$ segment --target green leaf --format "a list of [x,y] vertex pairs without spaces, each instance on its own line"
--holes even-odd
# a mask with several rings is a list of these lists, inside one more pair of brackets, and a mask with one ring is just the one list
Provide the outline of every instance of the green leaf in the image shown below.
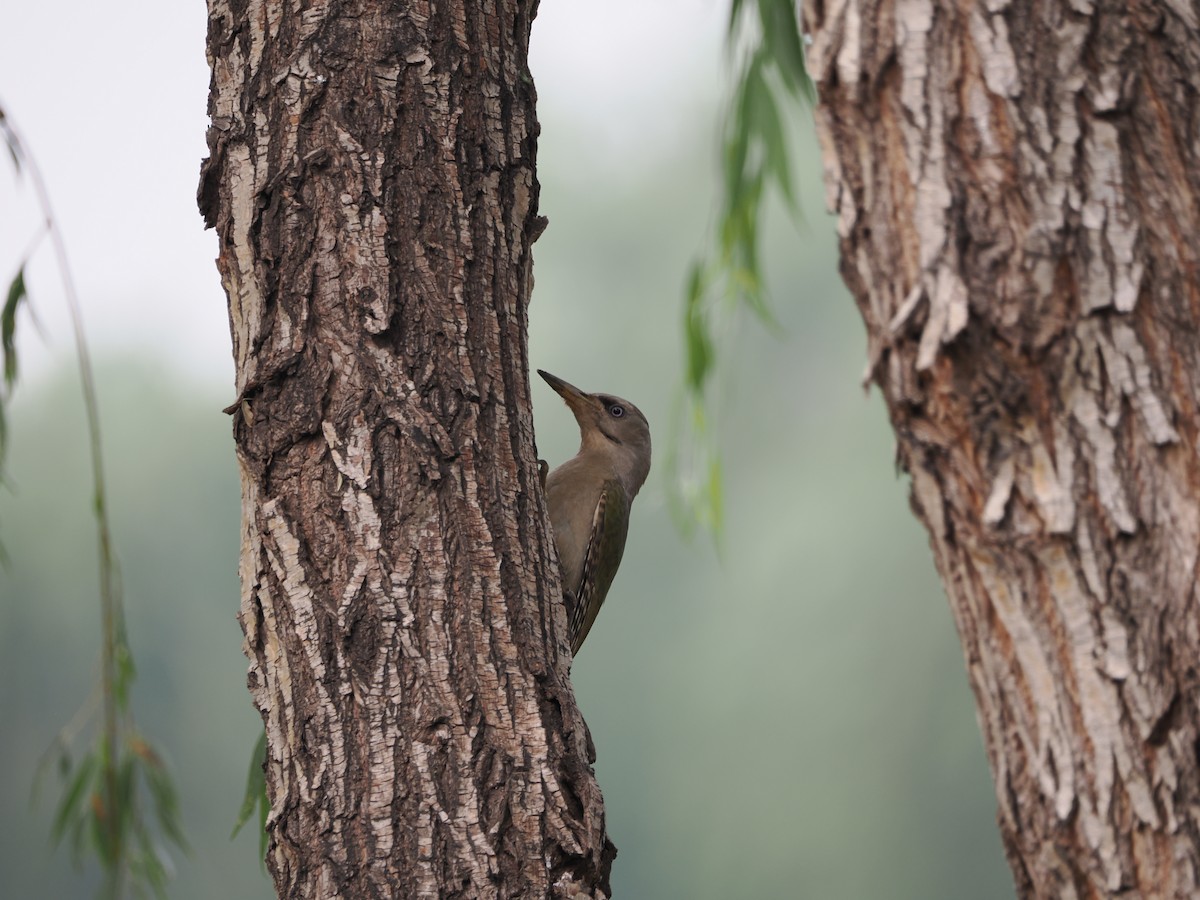
[[711,280],[711,272],[700,260],[693,262],[688,271],[687,286],[685,290],[685,304],[690,306],[699,304],[708,292]]
[[180,810],[177,792],[170,774],[158,753],[147,743],[139,737],[131,740],[131,748],[139,760],[142,772],[154,803],[156,819],[164,835],[182,850],[187,851],[188,844],[180,823]]
[[759,13],[764,46],[779,71],[787,89],[797,96],[812,102],[815,98],[815,91],[808,75],[794,0],[758,0]]
[[163,900],[167,897],[166,888],[170,874],[168,870],[170,859],[155,839],[153,833],[140,821],[136,824],[134,832],[137,848],[136,852],[131,853],[129,862],[132,886],[135,897],[148,897],[152,895]]
[[57,809],[51,829],[52,842],[57,846],[69,829],[83,822],[88,817],[83,805],[84,796],[92,783],[92,777],[97,767],[97,760],[94,754],[90,753],[81,760],[70,779]]
[[746,87],[748,124],[759,139],[762,151],[762,169],[772,174],[781,193],[788,205],[794,210],[795,204],[791,176],[791,164],[784,127],[773,92],[765,77],[761,66],[748,73]]
[[246,782],[244,797],[231,836],[232,840],[254,813],[256,806],[266,800],[265,768],[266,764],[266,735],[264,730],[259,736],[254,748]]
[[82,866],[85,855],[87,839],[90,834],[90,827],[93,822],[93,817],[85,813],[81,815],[71,823],[68,830],[70,851],[72,862],[77,868]]
[[17,378],[18,368],[15,344],[16,314],[21,301],[27,298],[26,287],[23,264],[18,270],[8,289],[5,303],[0,313],[0,350],[3,356],[4,379],[6,388],[10,389]]
[[743,0],[732,0],[730,8],[730,14],[727,27],[727,33],[730,40],[736,34],[739,23],[739,15],[742,9],[743,4]]
[[137,800],[136,796],[137,782],[137,759],[133,754],[126,752],[121,754],[116,786],[117,794],[115,801],[115,828],[113,833],[123,845],[127,842],[131,825],[137,814]]
[[713,343],[709,334],[703,303],[705,281],[700,264],[695,263],[689,281],[689,291],[685,306],[685,331],[687,362],[687,382],[690,389],[698,393],[703,389],[704,383],[711,368],[714,355]]
[[[123,868],[105,864],[102,858],[101,862],[104,869],[104,878],[98,893],[99,900],[123,900],[121,893],[121,886],[124,874]],[[98,847],[101,842],[102,838],[98,830],[95,839]]]
[[744,102],[740,93],[732,114],[733,128],[726,138],[723,155],[724,169],[724,216],[728,216],[730,211],[741,205],[745,181],[745,175],[750,144],[750,134],[745,124]]
[[135,661],[122,635],[118,635],[114,648],[115,678],[112,688],[119,709],[123,712],[127,709],[130,687],[136,678],[136,666]]

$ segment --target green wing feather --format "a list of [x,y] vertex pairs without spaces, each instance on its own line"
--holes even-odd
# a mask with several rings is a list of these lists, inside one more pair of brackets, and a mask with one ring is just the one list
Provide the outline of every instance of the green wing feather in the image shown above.
[[573,654],[577,653],[588,634],[603,604],[622,557],[628,526],[627,506],[623,489],[618,481],[607,481],[601,492],[594,513],[579,586],[575,594],[575,604],[570,616],[569,631]]

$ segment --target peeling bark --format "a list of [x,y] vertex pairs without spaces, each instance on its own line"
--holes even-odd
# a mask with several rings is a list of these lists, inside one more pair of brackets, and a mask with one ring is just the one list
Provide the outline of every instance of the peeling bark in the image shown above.
[[203,168],[198,199],[207,223],[217,229],[236,365],[235,436],[243,486],[242,609],[250,688],[268,734],[269,864],[279,895],[291,898],[452,897],[606,897],[612,857],[590,741],[569,686],[565,618],[534,451],[527,353],[531,246],[546,221],[537,215],[535,94],[526,61],[536,0],[409,2],[209,0],[208,56],[212,67],[210,155]]
[[867,325],[870,377],[882,390],[897,437],[899,461],[912,476],[912,506],[927,528],[960,634],[995,782],[1005,848],[1022,897],[1200,896],[1200,802],[1197,670],[1200,629],[1195,590],[1200,539],[1200,280],[1200,28],[1196,4],[1061,0],[987,0],[946,5],[926,0],[805,0],[806,26],[814,33],[808,61],[822,99],[817,112],[830,208],[837,214],[843,273]]

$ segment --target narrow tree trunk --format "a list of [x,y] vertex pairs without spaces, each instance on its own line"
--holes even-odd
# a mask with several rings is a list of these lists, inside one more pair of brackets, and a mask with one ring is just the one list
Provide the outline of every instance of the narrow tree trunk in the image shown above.
[[1196,4],[1029,0],[945,5],[925,0],[806,0],[829,198],[838,217],[843,272],[867,325],[871,377],[883,391],[898,441],[898,459],[912,477],[912,506],[925,525],[957,621],[997,790],[999,824],[1020,895],[1028,898],[1200,896],[1200,787],[1197,758],[1200,627],[1195,587],[1200,539],[1200,266],[1200,36]]
[[590,767],[590,743],[567,681],[565,628],[534,449],[526,352],[532,245],[545,222],[537,214],[535,95],[526,60],[535,0],[417,2],[209,0],[208,54],[212,67],[210,153],[201,177],[200,207],[220,238],[219,268],[228,295],[238,398],[231,408],[243,486],[242,609],[250,687],[268,734],[269,865],[281,898],[606,896],[613,848],[605,836],[602,800]]

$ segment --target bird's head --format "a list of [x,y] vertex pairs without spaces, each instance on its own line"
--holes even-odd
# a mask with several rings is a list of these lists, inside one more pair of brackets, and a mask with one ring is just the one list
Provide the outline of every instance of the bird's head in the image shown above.
[[581,452],[594,452],[603,454],[611,459],[632,497],[643,484],[650,470],[651,440],[648,422],[643,413],[628,400],[602,393],[586,393],[554,375],[539,369],[538,373],[564,400],[575,416],[581,430]]

